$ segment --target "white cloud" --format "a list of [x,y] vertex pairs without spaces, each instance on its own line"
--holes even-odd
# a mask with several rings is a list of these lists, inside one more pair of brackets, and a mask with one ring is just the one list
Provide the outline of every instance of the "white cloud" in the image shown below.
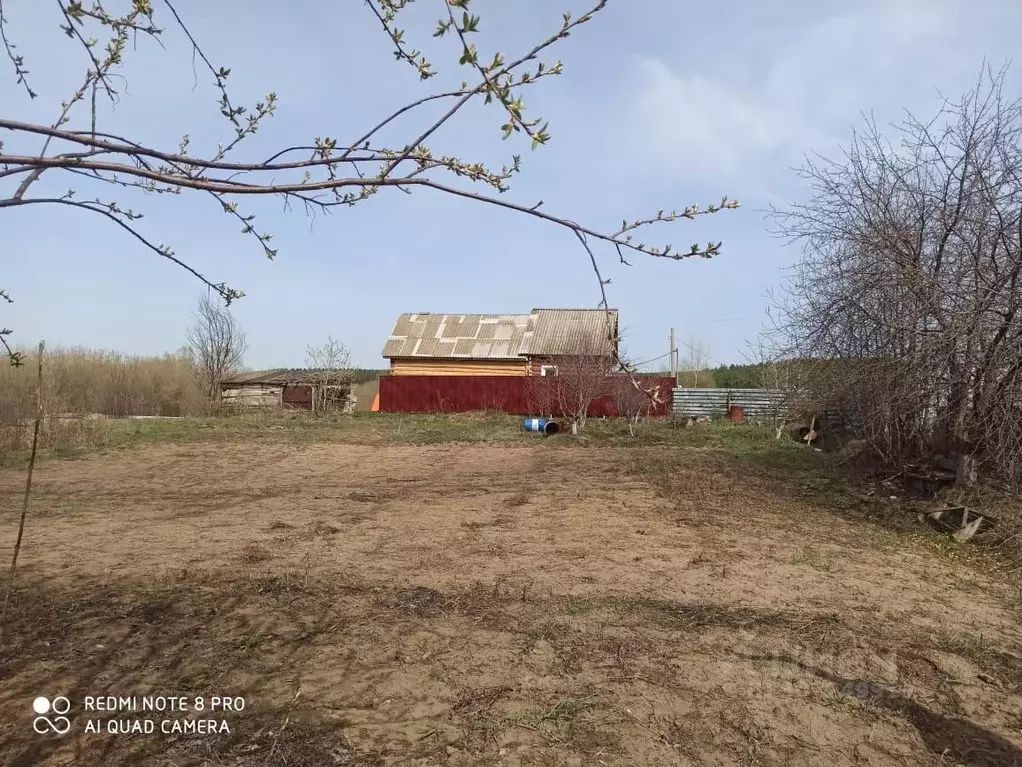
[[635,113],[638,117],[637,126],[642,133],[641,143],[665,160],[665,164],[696,171],[703,170],[732,174],[740,172],[753,156],[791,146],[805,138],[806,126],[798,110],[791,105],[760,97],[733,84],[699,75],[678,75],[661,61],[645,58],[638,62],[643,85],[638,94]]
[[[968,39],[983,39],[979,32],[991,25],[971,21],[951,2],[889,1],[859,4],[855,10],[808,26],[795,18],[779,19],[777,27],[759,31],[757,43],[729,57],[728,66],[709,70],[642,56],[637,62],[631,113],[638,144],[646,149],[650,168],[738,177],[758,187],[769,173],[797,163],[805,151],[829,151],[847,139],[862,110],[888,109],[893,120],[902,107],[920,106],[928,112],[937,86],[946,84],[948,75],[966,72],[974,79],[984,47],[956,44],[964,24],[976,24]],[[996,44],[988,54],[999,64]]]

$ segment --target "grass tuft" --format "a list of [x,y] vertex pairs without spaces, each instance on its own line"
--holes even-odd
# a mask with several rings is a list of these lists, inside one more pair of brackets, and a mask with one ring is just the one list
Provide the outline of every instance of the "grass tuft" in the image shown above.
[[791,560],[792,564],[799,565],[804,565],[823,572],[832,572],[836,569],[834,556],[811,546],[805,546],[793,555]]

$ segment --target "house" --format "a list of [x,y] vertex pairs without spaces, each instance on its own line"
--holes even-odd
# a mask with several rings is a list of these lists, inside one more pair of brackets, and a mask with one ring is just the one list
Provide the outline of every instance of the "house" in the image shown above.
[[351,411],[355,405],[350,386],[344,371],[320,369],[273,369],[267,370],[242,372],[226,378],[221,384],[221,403],[229,409],[245,410],[255,408],[279,408],[295,410],[320,410],[325,409]]
[[401,314],[383,348],[382,356],[389,360],[391,375],[508,376],[547,375],[555,373],[558,359],[578,355],[613,358],[618,351],[618,311],[599,309],[548,309],[538,308],[527,314],[445,314],[423,313]]

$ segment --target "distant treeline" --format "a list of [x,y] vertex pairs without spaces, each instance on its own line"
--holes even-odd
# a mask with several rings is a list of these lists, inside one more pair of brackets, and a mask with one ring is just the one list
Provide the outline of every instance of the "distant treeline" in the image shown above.
[[[679,371],[678,376],[679,385],[683,387],[698,388],[768,388],[764,381],[764,372],[767,366],[760,364],[752,364],[738,365],[732,364],[711,369]],[[658,375],[670,376],[670,370],[658,371]]]
[[763,372],[767,366],[760,364],[752,364],[738,365],[732,364],[725,366],[719,366],[711,371],[715,387],[720,388],[765,388]]
[[388,373],[390,371],[378,369],[371,369],[353,368],[350,372],[352,384],[359,384],[371,382]]

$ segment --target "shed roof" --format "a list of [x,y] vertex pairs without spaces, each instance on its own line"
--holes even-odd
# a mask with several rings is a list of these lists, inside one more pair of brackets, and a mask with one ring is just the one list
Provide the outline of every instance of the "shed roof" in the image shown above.
[[226,377],[222,382],[223,385],[242,385],[251,384],[278,385],[314,383],[318,380],[322,381],[324,375],[339,372],[322,369],[285,369],[245,371]]
[[617,310],[610,310],[610,321],[608,329],[608,311],[601,309],[536,309],[528,314],[450,314],[412,313],[400,315],[383,349],[382,356],[386,358],[424,358],[519,359],[523,356],[549,356],[574,353],[581,348],[596,350],[611,348],[609,340],[617,336]]

